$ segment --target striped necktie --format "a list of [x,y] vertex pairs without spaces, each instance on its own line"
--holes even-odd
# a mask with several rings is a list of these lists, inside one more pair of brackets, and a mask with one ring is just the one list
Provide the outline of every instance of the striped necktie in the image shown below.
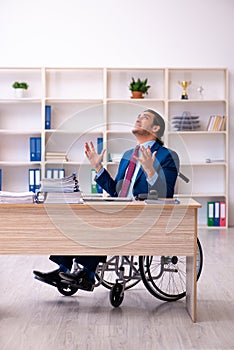
[[138,156],[138,154],[140,146],[138,144],[135,149],[133,153],[128,166],[127,173],[123,182],[123,184],[120,192],[119,197],[126,197],[127,195],[131,180],[136,166],[136,160],[134,156]]

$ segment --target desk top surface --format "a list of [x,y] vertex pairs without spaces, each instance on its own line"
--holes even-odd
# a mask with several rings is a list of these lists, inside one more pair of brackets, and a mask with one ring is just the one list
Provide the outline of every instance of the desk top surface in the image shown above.
[[85,209],[88,207],[105,207],[107,208],[111,206],[113,207],[118,206],[116,207],[137,208],[147,207],[156,209],[157,208],[168,208],[168,209],[177,207],[180,208],[201,208],[201,204],[192,198],[180,198],[179,201],[171,199],[165,199],[157,201],[150,201],[148,202],[132,200],[134,201],[116,201],[109,198],[107,200],[103,199],[102,201],[98,200],[86,201],[81,204],[69,204],[65,203],[47,204],[48,203],[41,204],[31,203],[33,204],[17,203],[18,204],[12,203],[0,203],[0,208],[18,208],[23,206],[28,207],[37,208],[43,206],[45,207],[50,206],[58,206],[58,207],[67,205],[75,209],[75,208],[80,210]]

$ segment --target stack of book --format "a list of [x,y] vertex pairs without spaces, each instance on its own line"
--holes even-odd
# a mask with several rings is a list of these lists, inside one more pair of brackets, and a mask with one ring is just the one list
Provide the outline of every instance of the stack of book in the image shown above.
[[71,175],[60,179],[52,178],[45,178],[41,180],[41,184],[39,192],[37,194],[37,202],[40,203],[84,203],[81,197],[81,193],[79,189],[78,181],[76,177],[76,173]]
[[208,122],[207,127],[207,131],[223,131],[225,130],[226,116],[215,115],[211,115]]
[[34,203],[35,195],[33,192],[16,192],[0,191],[0,203],[11,204],[31,203]]
[[190,112],[185,112],[180,116],[174,116],[172,119],[172,130],[177,131],[192,131],[196,130],[201,127],[200,126],[199,116],[191,116]]
[[59,162],[60,163],[67,162],[68,160],[66,153],[67,152],[46,152],[45,160],[48,161],[53,162],[57,162],[55,163]]

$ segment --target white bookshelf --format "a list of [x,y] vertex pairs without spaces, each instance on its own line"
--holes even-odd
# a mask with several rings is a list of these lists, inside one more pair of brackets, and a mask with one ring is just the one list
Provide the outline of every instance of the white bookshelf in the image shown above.
[[[228,71],[224,68],[95,68],[91,67],[83,68],[22,68],[0,68],[0,169],[2,169],[2,190],[28,191],[28,168],[41,168],[42,177],[48,168],[64,168],[67,175],[76,170],[78,175],[81,189],[85,192],[91,192],[91,168],[84,155],[84,143],[91,140],[96,146],[97,138],[102,136],[105,150],[104,164],[114,177],[119,163],[109,161],[109,153],[123,153],[126,149],[135,145],[135,140],[130,131],[137,116],[143,109],[152,108],[165,117],[166,127],[164,139],[165,145],[177,151],[181,161],[181,171],[191,179],[189,185],[178,179],[176,196],[194,197],[203,204],[199,217],[199,225],[206,225],[206,201],[226,201],[228,214]],[[172,127],[172,116],[181,115],[185,110],[199,117],[201,127],[196,131],[174,131]],[[148,84],[152,86],[144,99],[131,99],[129,87],[132,77],[144,79],[148,77]],[[42,142],[42,157],[40,162],[30,162],[29,138],[40,135]],[[213,132],[206,130],[210,115],[227,115],[225,130]],[[30,85],[24,98],[15,99],[12,85],[15,81],[25,81]],[[63,163],[49,161],[45,159],[46,151],[62,151],[67,153],[68,161]],[[193,82],[187,89],[189,100],[181,100],[182,89],[177,81],[186,80]],[[51,129],[45,129],[45,105],[51,105]],[[201,97],[198,91],[199,85],[205,88]],[[206,164],[207,158],[220,161]]]

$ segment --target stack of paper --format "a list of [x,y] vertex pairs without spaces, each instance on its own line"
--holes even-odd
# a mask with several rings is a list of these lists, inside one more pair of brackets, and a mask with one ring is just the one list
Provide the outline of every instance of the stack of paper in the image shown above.
[[59,179],[53,178],[45,178],[41,180],[40,192],[78,192],[79,188],[78,181],[75,174]]
[[40,195],[44,195],[43,200],[41,197],[41,201],[47,204],[63,203],[72,204],[79,204],[83,203],[83,200],[81,196],[81,192],[80,191],[78,192],[62,192],[64,193],[58,192],[48,192]]
[[16,192],[0,191],[0,203],[4,203],[6,204],[10,203],[14,204],[29,203],[33,203],[35,198],[35,193],[31,192]]
[[79,189],[78,181],[75,173],[71,175],[63,178],[45,178],[41,180],[41,184],[39,192],[37,193],[36,200],[37,203],[83,203]]

